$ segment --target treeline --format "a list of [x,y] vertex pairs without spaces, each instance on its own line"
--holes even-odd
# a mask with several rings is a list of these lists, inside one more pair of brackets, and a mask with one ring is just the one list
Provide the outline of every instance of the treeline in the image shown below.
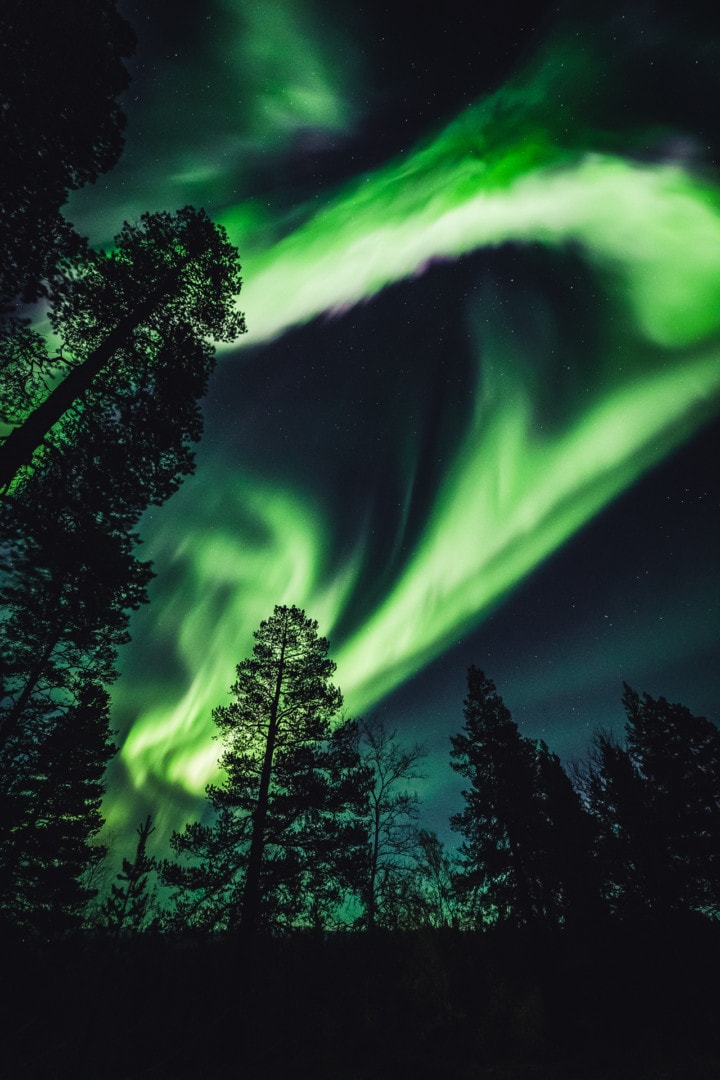
[[684,916],[715,920],[720,909],[720,731],[684,707],[624,688],[625,734],[622,742],[601,731],[571,778],[545,743],[522,736],[490,679],[474,667],[469,669],[464,729],[452,738],[451,764],[467,783],[463,806],[449,822],[463,842],[449,853],[435,833],[421,827],[417,783],[427,765],[422,745],[408,746],[380,724],[341,718],[342,695],[330,680],[335,669],[316,624],[297,608],[278,606],[258,630],[252,657],[239,664],[230,702],[212,714],[224,749],[219,762],[225,781],[207,788],[209,825],[194,821],[171,837],[174,859],[159,860],[148,853],[151,819],[141,825],[135,859],[126,859],[109,896],[97,911],[97,923],[116,936],[147,930],[245,936],[258,931],[286,934],[299,931],[524,928],[566,929],[583,933],[609,920],[660,927]]
[[523,737],[491,680],[475,667],[469,668],[463,730],[451,738],[451,765],[464,779],[463,806],[449,819],[461,842],[450,851],[422,822],[418,786],[430,765],[423,745],[408,745],[378,722],[349,719],[342,714],[343,696],[331,680],[336,669],[316,623],[297,607],[278,606],[256,632],[253,654],[238,665],[230,702],[212,713],[221,744],[222,784],[207,786],[207,812],[171,836],[171,859],[152,852],[152,817],[139,824],[136,851],[124,860],[108,890],[98,895],[98,866],[107,853],[97,841],[105,765],[112,751],[107,738],[107,697],[98,681],[88,684],[98,699],[83,698],[84,712],[62,683],[52,698],[29,695],[21,740],[9,737],[4,748],[1,918],[6,928],[32,941],[85,928],[115,941],[143,934],[237,938],[307,932],[526,929],[588,934],[607,922],[658,929],[688,918],[714,922],[720,910],[720,732],[713,724],[678,705],[624,688],[625,728],[623,740],[600,731],[570,775],[544,742]]

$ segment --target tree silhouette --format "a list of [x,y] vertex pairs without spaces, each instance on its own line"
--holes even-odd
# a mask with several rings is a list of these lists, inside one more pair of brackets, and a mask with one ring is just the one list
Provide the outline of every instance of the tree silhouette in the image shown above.
[[534,863],[535,874],[543,884],[547,914],[551,920],[562,925],[587,928],[604,914],[600,894],[600,881],[593,855],[595,839],[595,826],[578,793],[556,754],[550,751],[544,741],[531,742],[534,755],[535,798],[539,815]]
[[[61,699],[64,681],[90,661],[100,684],[114,679],[114,650],[127,639],[127,614],[143,602],[151,568],[134,558],[135,526],[148,505],[162,503],[194,467],[192,448],[203,430],[199,407],[214,361],[214,349],[204,338],[215,332],[232,333],[244,327],[235,310],[236,254],[219,233],[222,262],[212,273],[220,282],[216,291],[209,289],[207,322],[199,314],[200,270],[190,286],[185,316],[180,295],[172,300],[177,315],[163,324],[156,316],[129,341],[120,354],[71,405],[51,431],[29,469],[0,501],[0,529],[5,557],[0,567],[0,599],[5,613],[0,628],[4,675],[3,697],[0,706],[0,749],[34,706],[44,713]],[[161,239],[172,245],[174,216],[162,214],[157,221],[146,217],[138,230],[124,230],[128,242],[121,244],[127,274],[162,260]],[[70,318],[75,351],[81,353],[80,330],[86,325],[90,333],[98,320],[86,307],[96,294],[80,291],[78,313]],[[203,214],[185,210],[177,216],[191,233],[197,227],[202,237],[215,230]],[[29,358],[23,349],[11,367],[11,384],[21,387]],[[25,405],[20,390],[8,407],[21,413]],[[132,258],[133,248],[147,246],[151,254]],[[118,283],[117,293],[120,310],[129,302]],[[12,435],[24,433],[41,406]],[[102,310],[109,316],[110,296],[104,296]],[[30,397],[40,393],[30,375]],[[41,725],[36,715],[31,721],[36,731]],[[70,305],[71,289],[64,302]]]
[[364,721],[359,723],[363,761],[370,771],[368,831],[369,846],[366,878],[363,890],[365,928],[372,930],[377,925],[393,925],[399,920],[401,910],[407,900],[414,869],[413,857],[416,851],[417,837],[418,797],[409,787],[422,775],[418,770],[418,763],[427,753],[421,745],[405,747],[398,740],[397,732],[388,732],[380,721]]
[[118,872],[116,881],[111,884],[110,894],[103,906],[103,920],[116,939],[125,932],[138,933],[145,929],[154,898],[154,893],[149,884],[150,877],[157,865],[157,859],[147,854],[147,843],[150,836],[155,830],[152,824],[152,818],[150,814],[137,830],[138,839],[133,860],[123,858],[122,869]]
[[625,748],[609,731],[597,731],[594,736],[585,761],[576,766],[576,783],[596,824],[595,855],[603,897],[612,915],[640,915],[645,907],[644,890],[636,861],[645,841],[643,835],[647,822],[646,792]]
[[[82,257],[66,262],[52,279],[50,322],[63,343],[60,355],[50,358],[40,337],[14,324],[0,351],[0,369],[8,370],[2,381],[17,394],[3,410],[4,421],[15,425],[0,448],[0,489],[9,489],[19,470],[29,465],[48,437],[51,446],[68,439],[63,427],[69,409],[92,410],[100,404],[126,405],[129,391],[134,409],[143,409],[144,397],[137,394],[137,383],[153,381],[155,364],[169,391],[171,380],[179,383],[183,394],[186,378],[200,376],[204,388],[213,341],[232,341],[245,330],[244,318],[234,304],[242,282],[236,253],[222,228],[214,225],[204,212],[187,207],[175,213],[143,214],[138,225],[125,224],[110,253],[86,250]],[[62,376],[42,398],[42,388]],[[168,355],[178,370],[168,372]]]
[[0,815],[4,824],[0,836],[0,918],[5,924],[28,934],[55,935],[80,926],[85,906],[96,892],[82,881],[106,853],[103,845],[90,843],[102,826],[101,802],[104,791],[104,768],[116,749],[110,741],[108,693],[85,675],[78,675],[74,701],[39,738],[36,732],[14,742],[12,767],[4,771],[0,792]]
[[556,755],[551,754],[545,744],[522,737],[491,680],[473,666],[468,670],[468,692],[465,702],[465,731],[452,738],[452,767],[471,783],[463,793],[465,809],[451,818],[451,826],[465,837],[460,853],[459,881],[481,920],[530,924],[541,920],[552,924],[564,923],[584,901],[583,872],[589,861],[590,825],[577,796]]
[[12,308],[15,302],[36,300],[61,258],[81,251],[82,243],[60,212],[69,191],[90,183],[115,165],[122,150],[125,119],[117,100],[130,81],[122,61],[134,50],[135,38],[131,26],[118,14],[114,0],[65,0],[61,5],[52,0],[5,0],[0,10],[0,252],[0,314]]
[[[64,461],[66,474],[57,463],[0,507],[0,516],[7,524],[4,547],[7,557],[2,573],[0,635],[3,681],[0,703],[0,804],[8,808],[3,820],[13,823],[0,847],[6,911],[29,921],[35,907],[39,919],[51,907],[65,910],[60,881],[64,874],[66,891],[77,896],[76,884],[84,860],[95,858],[99,849],[86,846],[100,827],[99,809],[87,801],[87,792],[97,793],[98,808],[105,766],[114,749],[109,740],[107,693],[103,688],[115,678],[117,648],[127,640],[128,613],[143,601],[151,570],[132,555],[134,537],[117,522],[104,522],[94,510],[105,498],[107,510],[113,510],[113,472],[105,471],[103,479],[109,486],[90,490],[74,456],[83,450],[82,439]],[[54,851],[52,872],[38,872],[51,864],[39,857],[38,851]],[[88,811],[68,813],[74,799]]]
[[296,607],[276,606],[273,615],[256,630],[252,657],[239,663],[231,704],[217,708],[212,715],[225,746],[219,764],[226,773],[224,784],[206,789],[216,817],[212,825],[191,824],[170,839],[174,851],[190,865],[174,862],[164,868],[165,881],[181,888],[177,901],[177,919],[199,926],[242,930],[246,934],[263,927],[322,924],[329,910],[356,881],[365,853],[365,835],[360,819],[366,803],[367,774],[358,757],[356,724],[348,720],[332,728],[342,704],[341,692],[330,681],[336,665],[327,657],[328,642],[317,634],[317,624]]
[[[58,506],[56,524],[50,516],[54,500],[37,504],[39,520],[29,537],[20,534],[11,549],[0,594],[3,616],[0,627],[3,668],[3,692],[0,704],[0,761],[9,769],[14,739],[41,738],[45,730],[64,709],[74,704],[83,681],[78,685],[78,673],[91,672],[93,680],[103,685],[114,680],[116,649],[127,640],[128,613],[145,600],[145,586],[152,575],[149,567],[135,559],[132,553],[133,537],[97,525],[90,514],[74,515],[72,506]],[[33,485],[33,492],[39,496],[47,494],[40,485]]]
[[598,848],[607,897],[614,910],[623,917],[650,916],[660,921],[675,913],[694,911],[709,915],[720,913],[720,730],[704,718],[693,715],[687,707],[645,694],[641,696],[625,684],[623,703],[626,712],[625,747],[602,731],[595,736],[590,765],[584,776],[584,791],[599,830]]
[[451,859],[446,852],[444,845],[435,832],[425,829],[420,829],[417,834],[415,856],[415,876],[418,899],[418,903],[422,910],[422,920],[424,924],[440,928],[459,925],[461,918],[460,906],[454,879],[454,871]]
[[[194,466],[192,448],[203,430],[199,407],[215,358],[208,338],[216,331],[242,329],[242,317],[235,311],[235,289],[239,280],[234,252],[218,232],[221,263],[216,267],[204,256],[191,272],[187,293],[173,296],[165,324],[156,314],[137,327],[114,356],[62,414],[0,502],[0,656],[2,660],[2,692],[0,696],[0,800],[8,798],[15,819],[23,823],[15,838],[65,828],[61,813],[54,824],[32,779],[34,762],[75,717],[91,687],[95,696],[116,677],[117,648],[128,640],[128,615],[145,601],[151,568],[136,557],[136,525],[149,504],[162,504]],[[100,335],[99,318],[112,319],[108,276],[115,277],[119,319],[136,297],[144,271],[149,287],[162,271],[162,240],[173,248],[176,223],[206,239],[215,228],[195,210],[143,219],[137,230],[126,228],[117,259],[98,257],[97,289],[78,276],[77,289],[69,282],[57,324],[66,324],[74,355],[83,358],[82,330]],[[30,333],[7,362],[8,384],[17,390],[7,407],[18,419],[30,403],[30,421],[55,396],[43,386],[48,367],[29,367],[35,343]],[[32,874],[27,861],[7,850],[7,859],[16,869],[9,878],[18,911],[33,904]],[[107,718],[97,709],[99,748],[107,737]],[[126,275],[141,275],[124,289],[120,262]],[[165,259],[172,266],[180,256],[174,248]],[[207,301],[200,296],[203,279],[209,280]],[[68,880],[74,881],[74,868],[68,863]],[[86,839],[92,838],[94,827],[89,821]],[[27,432],[27,419],[15,431]]]

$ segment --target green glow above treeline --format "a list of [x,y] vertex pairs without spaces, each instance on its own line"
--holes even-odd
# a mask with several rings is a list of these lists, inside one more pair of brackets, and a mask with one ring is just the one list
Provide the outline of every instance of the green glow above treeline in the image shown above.
[[[593,149],[593,134],[573,111],[575,82],[587,79],[583,56],[565,51],[548,55],[529,75],[467,111],[433,141],[335,193],[287,235],[281,218],[251,202],[218,215],[241,250],[246,282],[241,299],[250,333],[223,362],[262,363],[262,351],[246,351],[318,316],[335,316],[433,263],[510,242],[579,251],[606,297],[604,339],[573,361],[589,377],[561,423],[548,430],[540,421],[534,389],[547,361],[537,343],[519,340],[494,308],[491,294],[468,314],[478,361],[476,404],[423,526],[380,603],[341,640],[332,633],[345,615],[364,608],[364,534],[340,564],[335,551],[331,510],[310,490],[296,490],[245,462],[222,463],[209,453],[193,479],[147,532],[146,553],[175,584],[144,616],[142,639],[173,655],[173,678],[120,683],[115,698],[135,718],[121,752],[136,789],[157,781],[199,796],[214,773],[218,754],[210,714],[225,698],[237,662],[250,651],[254,627],[280,602],[303,606],[330,639],[349,713],[366,711],[476,625],[497,601],[615,497],[717,411],[720,382],[720,197],[711,184],[672,162],[644,164]],[[408,463],[407,502],[413,501],[414,465]]]

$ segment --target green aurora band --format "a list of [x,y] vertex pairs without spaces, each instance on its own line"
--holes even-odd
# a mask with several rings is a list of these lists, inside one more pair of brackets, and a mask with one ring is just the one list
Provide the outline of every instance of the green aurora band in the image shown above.
[[[181,532],[164,512],[145,528],[146,550],[162,575],[173,572],[173,592],[143,615],[143,639],[175,656],[174,681],[145,686],[120,682],[114,696],[124,715],[135,717],[120,752],[135,790],[174,790],[186,806],[217,773],[211,709],[225,699],[235,665],[252,647],[252,631],[277,602],[303,605],[329,638],[350,714],[369,709],[476,625],[499,599],[618,494],[717,412],[720,387],[720,197],[709,181],[670,161],[643,164],[610,151],[594,152],[592,131],[580,142],[580,121],[560,128],[558,96],[570,104],[585,60],[559,65],[551,56],[523,80],[464,113],[432,142],[336,193],[294,227],[250,202],[217,214],[241,249],[246,283],[241,297],[251,333],[222,362],[255,363],[253,348],[321,315],[336,316],[391,284],[424,271],[432,262],[511,242],[580,251],[613,315],[606,323],[601,362],[561,425],[549,430],[539,421],[534,389],[544,362],[495,315],[491,297],[481,298],[468,318],[478,360],[475,406],[425,524],[382,602],[344,638],[332,633],[342,616],[361,605],[364,535],[341,566],[333,558],[333,528],[319,500],[253,473],[243,462],[222,488],[213,482],[213,453],[202,456],[198,472],[173,501],[184,515]],[[109,792],[107,814],[111,826],[127,819],[120,799]],[[414,476],[409,464],[405,504],[412,504]],[[178,825],[167,802],[159,821]]]

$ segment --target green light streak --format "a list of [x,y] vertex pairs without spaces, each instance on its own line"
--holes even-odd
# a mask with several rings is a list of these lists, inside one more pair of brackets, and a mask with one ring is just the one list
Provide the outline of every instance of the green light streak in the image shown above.
[[[338,313],[372,296],[387,285],[421,271],[431,260],[452,259],[477,249],[512,242],[558,245],[578,244],[598,270],[611,277],[642,333],[661,345],[689,343],[714,330],[720,288],[720,203],[717,190],[674,164],[644,165],[594,150],[595,135],[581,121],[586,102],[596,100],[603,64],[587,50],[572,42],[559,41],[545,48],[531,67],[488,98],[469,108],[428,143],[352,183],[313,214],[305,207],[305,222],[268,247],[272,216],[265,208],[265,223],[253,222],[259,210],[240,203],[217,216],[243,253],[246,281],[242,300],[251,317],[243,346],[261,343],[321,314]],[[276,216],[276,230],[286,229],[281,216]]]
[[607,350],[622,348],[622,365],[608,354],[604,379],[592,381],[560,431],[543,432],[533,408],[533,363],[541,364],[495,327],[481,331],[475,320],[484,374],[476,411],[418,541],[381,604],[347,641],[334,640],[333,627],[360,599],[361,546],[340,570],[331,570],[332,526],[306,493],[292,493],[258,476],[217,495],[202,473],[178,495],[176,507],[189,507],[179,546],[176,525],[160,525],[147,544],[160,569],[174,564],[181,583],[155,616],[155,633],[178,651],[184,665],[185,693],[169,710],[165,692],[154,702],[123,700],[138,717],[121,752],[138,789],[153,775],[197,795],[214,773],[218,747],[211,741],[211,707],[223,701],[236,663],[250,651],[252,631],[277,602],[303,605],[330,637],[349,711],[368,709],[479,622],[490,607],[605,505],[717,410],[720,385],[720,200],[709,184],[671,164],[641,164],[558,142],[557,131],[539,121],[549,99],[546,66],[539,86],[516,87],[467,113],[429,145],[357,182],[272,246],[267,245],[274,223],[251,205],[228,210],[221,219],[242,249],[246,283],[241,300],[251,329],[241,345],[260,344],[321,314],[338,314],[437,260],[511,242],[579,249],[612,299],[613,324],[607,335]]
[[360,631],[336,655],[349,702],[362,712],[421,668],[478,621],[486,610],[652,464],[688,435],[709,410],[709,398],[720,382],[717,351],[686,360],[682,367],[657,374],[616,391],[590,407],[558,438],[545,440],[532,424],[532,405],[519,385],[506,393],[502,407],[491,412],[480,408],[443,488],[421,540],[391,593]]
[[122,752],[137,788],[143,786],[151,770],[197,794],[215,771],[219,748],[209,737],[211,709],[225,700],[236,663],[252,650],[254,630],[267,615],[267,597],[274,596],[279,604],[301,601],[323,626],[333,625],[348,600],[358,572],[358,558],[351,558],[335,578],[326,575],[327,542],[330,532],[320,510],[310,502],[261,481],[245,478],[220,494],[207,491],[204,479],[194,478],[182,488],[188,512],[179,544],[176,525],[170,521],[155,532],[147,546],[149,556],[171,571],[181,570],[181,584],[169,600],[152,608],[155,620],[148,637],[170,640],[184,663],[187,689],[175,707],[168,710],[166,694],[161,692],[157,703],[146,709],[138,698],[136,706],[141,716],[127,737]]
[[[352,198],[333,205],[263,255],[250,253],[244,261],[246,280],[242,304],[252,315],[244,344],[258,344],[323,313],[339,313],[398,280],[411,276],[434,259],[452,259],[476,249],[514,241],[552,246],[580,244],[588,259],[610,278],[640,332],[654,343],[665,346],[685,345],[717,328],[720,291],[720,219],[717,194],[675,166],[639,166],[615,158],[589,155],[570,166],[534,170],[518,177],[504,190],[467,192],[467,176],[462,162],[455,163],[445,176],[415,177],[427,186],[412,195],[406,216],[398,215],[391,192],[369,207],[362,192],[357,209]],[[458,203],[449,206],[448,191],[457,191]],[[398,195],[402,193],[402,176],[394,177]],[[231,216],[223,220],[233,234]]]
[[[288,205],[286,197],[274,198],[263,185],[278,189],[289,164],[312,148],[326,147],[351,132],[365,105],[358,89],[366,83],[363,61],[352,35],[309,0],[211,0],[184,18],[185,32],[192,26],[192,37],[178,53],[170,46],[153,57],[152,80],[142,71],[127,105],[130,116],[125,153],[117,168],[99,183],[71,193],[64,213],[94,245],[108,246],[124,220],[134,220],[147,210],[174,210],[188,203],[214,211],[258,190],[265,217],[271,202],[280,202],[285,209],[270,214],[281,222]],[[149,13],[150,26],[161,24],[161,9]],[[144,38],[145,26],[137,28]]]

